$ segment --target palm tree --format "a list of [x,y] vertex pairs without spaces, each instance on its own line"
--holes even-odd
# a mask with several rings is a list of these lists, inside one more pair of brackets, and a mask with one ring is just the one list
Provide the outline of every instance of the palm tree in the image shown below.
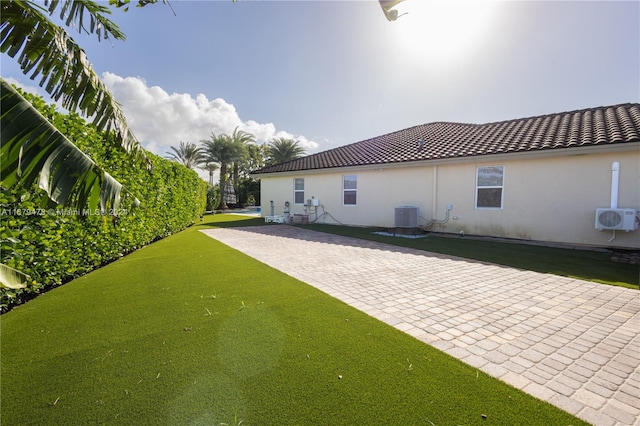
[[299,158],[305,154],[305,150],[299,146],[299,142],[292,139],[284,138],[276,138],[269,142],[269,150],[270,162],[273,164],[277,164]]
[[204,167],[200,167],[204,170],[207,170],[209,173],[209,184],[210,186],[214,186],[213,178],[214,176],[214,172],[219,169],[219,165],[215,163],[211,162],[209,162],[204,165]]
[[201,141],[207,162],[220,163],[220,188],[221,198],[220,207],[224,209],[228,208],[225,198],[227,173],[228,166],[244,156],[245,146],[241,143],[226,134],[217,135],[213,132],[209,139]]
[[[70,111],[80,110],[86,116],[94,116],[93,121],[97,128],[106,132],[113,131],[115,142],[128,152],[144,159],[150,164],[141,146],[127,125],[120,107],[106,87],[93,70],[83,50],[73,41],[64,28],[53,23],[48,17],[60,9],[60,17],[67,27],[75,28],[81,33],[96,34],[99,40],[111,38],[124,40],[125,36],[105,15],[110,13],[110,9],[90,0],[79,1],[67,0],[63,1],[45,0],[44,7],[30,0],[0,1],[2,20],[0,27],[0,51],[17,60],[25,74],[30,74],[32,79],[41,76],[40,84],[56,101],[61,100],[63,106]],[[22,95],[0,78],[2,103],[0,121],[2,134],[0,175],[5,186],[12,183],[28,186],[37,178],[53,202],[78,210],[99,204],[104,211],[108,202],[115,211],[119,203],[122,185],[96,165],[30,105]],[[0,263],[0,286],[22,287],[29,277]],[[157,0],[138,0],[139,7]],[[126,2],[117,1],[117,7],[123,6]]]
[[265,166],[265,163],[269,156],[269,149],[267,144],[253,144],[248,146],[248,158],[245,165],[245,169],[240,171],[243,172],[243,177],[247,177],[250,171],[259,169]]
[[128,152],[144,155],[143,149],[129,128],[118,104],[104,84],[93,70],[83,50],[74,41],[64,29],[51,21],[45,14],[52,15],[61,8],[60,16],[66,26],[75,28],[81,33],[96,34],[99,40],[112,38],[124,41],[125,37],[117,25],[105,17],[111,12],[109,8],[94,1],[55,1],[49,0],[44,2],[46,8],[31,1],[1,1],[0,10],[3,19],[0,28],[0,51],[17,60],[25,74],[29,74],[32,79],[41,76],[40,84],[56,101],[61,100],[63,106],[70,111],[80,110],[85,116],[94,116],[93,121],[99,130],[109,131],[113,130],[118,143]]
[[255,142],[255,137],[251,134],[238,129],[237,126],[231,136],[231,139],[236,143],[243,147],[242,151],[239,157],[234,160],[233,167],[233,185],[237,194],[238,191],[238,179],[240,164],[246,162],[249,157],[248,144]]
[[193,143],[189,142],[183,143],[185,142],[180,141],[180,145],[178,148],[174,147],[170,147],[173,152],[165,152],[168,154],[167,158],[178,162],[191,169],[197,167],[204,162],[204,154],[201,147]]

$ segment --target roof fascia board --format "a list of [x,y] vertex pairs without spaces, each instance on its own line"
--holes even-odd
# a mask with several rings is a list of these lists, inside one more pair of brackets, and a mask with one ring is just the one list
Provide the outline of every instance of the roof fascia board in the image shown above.
[[259,179],[265,177],[281,177],[358,171],[363,170],[382,170],[400,168],[432,166],[447,164],[454,164],[473,163],[491,161],[501,161],[540,158],[561,157],[635,151],[640,149],[640,141],[582,147],[572,147],[510,153],[491,154],[430,160],[420,160],[404,162],[350,166],[292,171],[255,174],[249,174],[254,178]]

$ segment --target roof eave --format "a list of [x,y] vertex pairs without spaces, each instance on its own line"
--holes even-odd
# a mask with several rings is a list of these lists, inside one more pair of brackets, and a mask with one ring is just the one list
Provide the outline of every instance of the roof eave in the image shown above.
[[510,152],[462,156],[447,158],[425,159],[387,163],[374,163],[357,165],[295,170],[277,172],[257,173],[250,173],[253,178],[273,177],[316,174],[347,171],[370,170],[376,170],[423,166],[427,165],[431,166],[443,164],[464,163],[490,161],[542,158],[596,154],[636,151],[640,148],[640,139],[628,142],[622,142],[599,145],[582,146]]

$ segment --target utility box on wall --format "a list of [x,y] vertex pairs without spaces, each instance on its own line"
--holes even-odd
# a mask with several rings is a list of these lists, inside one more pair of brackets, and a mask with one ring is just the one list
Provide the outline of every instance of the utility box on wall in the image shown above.
[[395,227],[413,228],[417,227],[418,207],[406,206],[395,208]]
[[633,231],[638,229],[637,219],[636,221],[637,214],[637,210],[627,208],[623,209],[617,208],[599,208],[596,210],[595,223],[596,230],[616,230]]

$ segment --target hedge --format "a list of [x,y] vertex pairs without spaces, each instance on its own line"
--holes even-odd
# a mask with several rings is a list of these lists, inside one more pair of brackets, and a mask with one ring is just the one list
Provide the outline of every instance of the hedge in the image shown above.
[[76,113],[65,114],[55,111],[55,105],[47,105],[40,97],[22,92],[25,97],[55,126],[99,165],[125,186],[126,190],[142,202],[138,208],[123,203],[117,216],[109,215],[104,216],[88,209],[81,211],[79,218],[74,211],[59,206],[52,209],[40,208],[45,193],[38,188],[0,187],[0,262],[26,273],[32,278],[26,289],[18,290],[0,288],[0,313],[42,292],[60,285],[155,241],[179,231],[191,225],[201,217],[205,210],[207,185],[193,170],[148,152],[146,153],[152,165],[150,169],[124,152],[112,142],[111,135],[99,132]]

